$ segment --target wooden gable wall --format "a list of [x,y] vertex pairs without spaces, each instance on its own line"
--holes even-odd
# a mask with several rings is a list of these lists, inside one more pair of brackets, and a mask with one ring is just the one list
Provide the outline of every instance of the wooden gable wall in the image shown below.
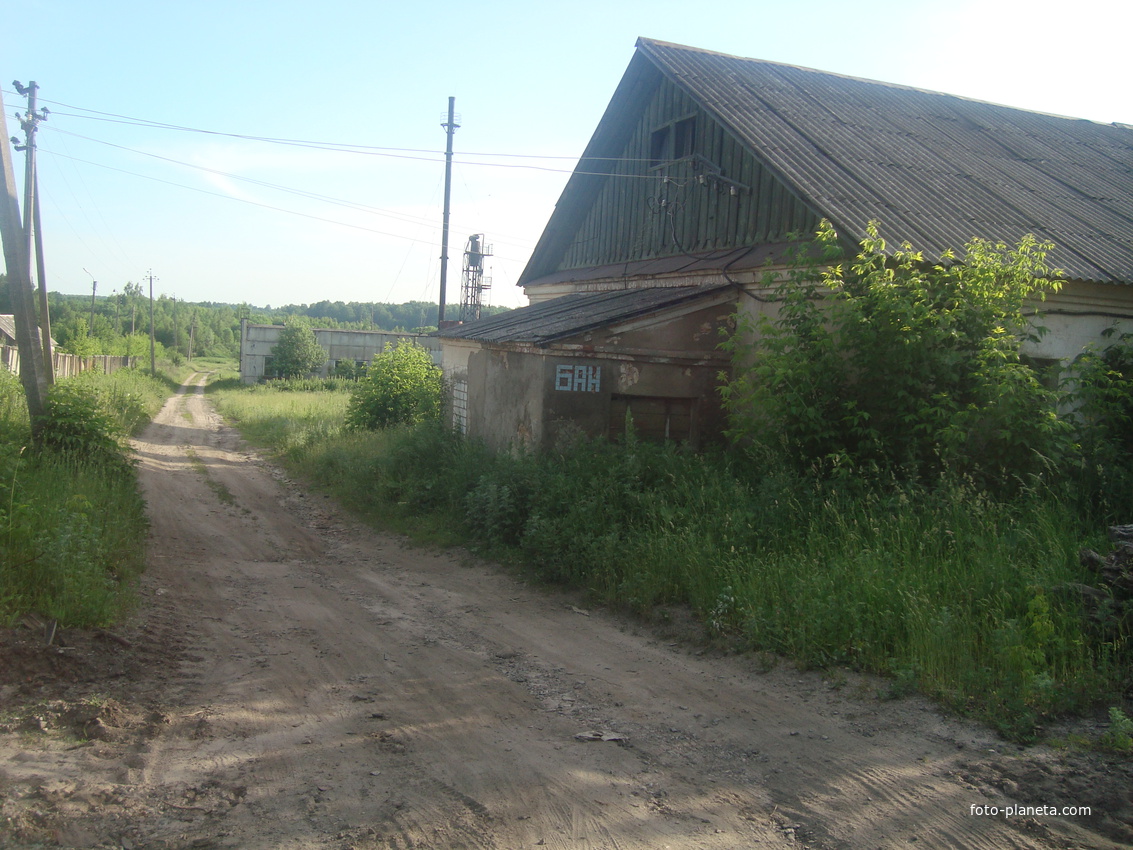
[[817,216],[685,92],[666,80],[656,87],[617,162],[558,265],[560,270],[787,241],[789,234],[812,234],[818,226]]

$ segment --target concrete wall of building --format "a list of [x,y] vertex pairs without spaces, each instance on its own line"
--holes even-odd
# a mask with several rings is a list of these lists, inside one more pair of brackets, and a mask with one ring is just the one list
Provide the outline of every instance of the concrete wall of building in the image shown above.
[[[316,340],[328,355],[328,360],[316,374],[320,377],[328,377],[339,360],[348,360],[360,364],[371,362],[375,355],[404,340],[410,340],[430,350],[437,365],[441,365],[442,358],[440,340],[426,335],[390,332],[330,329],[315,329]],[[255,324],[244,322],[242,326],[240,357],[241,378],[244,383],[256,383],[263,380],[268,369],[271,350],[278,341],[284,326]]]
[[[701,446],[720,434],[724,423],[717,389],[719,371],[727,366],[726,358],[717,349],[721,328],[728,324],[732,311],[730,292],[657,315],[596,330],[541,347],[521,344],[499,345],[466,340],[444,340],[444,367],[452,395],[455,421],[463,420],[466,433],[497,448],[549,448],[561,439],[580,432],[594,437],[617,436],[624,432],[626,411],[656,439],[668,433],[671,438]],[[457,411],[463,401],[466,412],[463,417]]]
[[1133,333],[1133,285],[1087,283],[1069,280],[1059,292],[1048,295],[1046,301],[1033,303],[1032,308],[1039,313],[1034,323],[1048,329],[1037,342],[1029,342],[1024,347],[1024,352],[1035,358],[1061,361],[1065,366],[1088,346],[1104,347],[1107,343],[1102,333],[1113,327],[1118,332]]
[[482,440],[497,450],[541,448],[543,442],[543,366],[545,356],[542,352],[512,350],[496,347],[483,347],[469,353],[467,361],[467,432],[470,437]]

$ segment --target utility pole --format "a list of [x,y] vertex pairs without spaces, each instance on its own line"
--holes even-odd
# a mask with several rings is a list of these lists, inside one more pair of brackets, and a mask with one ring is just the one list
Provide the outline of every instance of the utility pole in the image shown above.
[[93,274],[84,268],[84,270],[88,275],[92,277],[92,299],[89,324],[88,329],[88,337],[93,337],[95,309],[95,302],[97,286],[97,280],[95,280]]
[[0,241],[2,241],[20,360],[20,376],[25,392],[31,425],[32,439],[37,442],[42,426],[47,388],[43,368],[43,349],[35,339],[35,307],[31,281],[30,260],[27,243],[20,218],[19,203],[11,154],[8,145],[8,136],[2,94],[0,94],[0,181],[3,185],[3,197],[0,201]]
[[34,241],[39,282],[40,324],[41,341],[44,354],[44,377],[49,386],[54,384],[53,349],[43,243],[41,222],[38,180],[38,171],[35,176],[34,193],[35,203],[34,218]]
[[149,289],[150,336],[150,345],[151,375],[156,377],[155,341],[154,318],[153,285],[155,278],[151,269],[148,273]]
[[438,329],[445,320],[445,313],[449,228],[453,142],[454,131],[459,128],[454,111],[455,97],[448,97],[448,114],[447,121],[442,124],[447,134],[443,218],[442,243],[438,321]]
[[37,83],[31,80],[26,88],[17,81],[12,82],[19,94],[28,98],[28,110],[20,120],[25,134],[25,145],[16,144],[16,150],[26,152],[25,177],[24,237],[26,241],[30,280],[33,243],[39,280],[40,338],[44,361],[44,377],[48,385],[54,384],[50,323],[41,224],[35,140],[39,122],[47,118],[48,110],[37,111]]

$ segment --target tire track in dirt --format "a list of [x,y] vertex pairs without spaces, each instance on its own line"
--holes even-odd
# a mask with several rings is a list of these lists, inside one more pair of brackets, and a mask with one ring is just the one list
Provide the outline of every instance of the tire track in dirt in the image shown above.
[[967,765],[1003,745],[985,732],[944,718],[921,700],[878,702],[865,681],[837,692],[819,674],[759,669],[754,658],[712,656],[599,611],[585,611],[576,597],[545,591],[459,553],[425,551],[359,527],[322,497],[305,494],[254,453],[216,416],[202,394],[203,375],[172,400],[136,444],[152,526],[146,599],[182,627],[161,677],[162,711],[125,746],[106,749],[105,766],[81,751],[25,762],[16,781],[71,771],[71,801],[103,788],[100,805],[55,811],[75,846],[182,848],[589,848],[709,850],[755,846],[774,848],[941,847],[996,848],[1111,847],[1114,841],[1089,831],[1090,822],[971,817],[970,804],[1009,802],[1008,794],[966,781]]

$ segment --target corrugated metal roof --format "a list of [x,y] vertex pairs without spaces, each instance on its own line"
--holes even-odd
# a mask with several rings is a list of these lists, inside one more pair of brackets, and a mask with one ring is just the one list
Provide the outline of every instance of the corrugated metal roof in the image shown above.
[[14,318],[14,314],[0,314],[0,333],[10,339],[15,340],[16,336]]
[[639,288],[610,292],[569,294],[473,322],[434,332],[435,336],[447,339],[464,339],[496,343],[524,343],[541,346],[594,329],[646,316],[732,288],[727,285],[716,286]]
[[[0,314],[0,334],[12,340],[16,340],[16,331],[14,318],[14,314]],[[36,340],[41,339],[41,330],[36,326]],[[53,346],[58,344],[53,338],[52,340]]]
[[881,235],[894,247],[907,240],[933,260],[946,250],[959,250],[974,237],[1012,243],[1029,232],[1056,245],[1047,261],[1073,278],[1105,282],[1133,282],[1133,128],[1037,113],[934,92],[702,50],[641,38],[637,48],[669,79],[690,94],[800,196],[850,240],[860,242],[870,219],[881,222]]
[[754,268],[785,257],[797,248],[794,242],[719,250],[561,270],[544,276],[528,284],[547,284],[623,278],[628,281],[637,278],[654,278],[724,270]]

